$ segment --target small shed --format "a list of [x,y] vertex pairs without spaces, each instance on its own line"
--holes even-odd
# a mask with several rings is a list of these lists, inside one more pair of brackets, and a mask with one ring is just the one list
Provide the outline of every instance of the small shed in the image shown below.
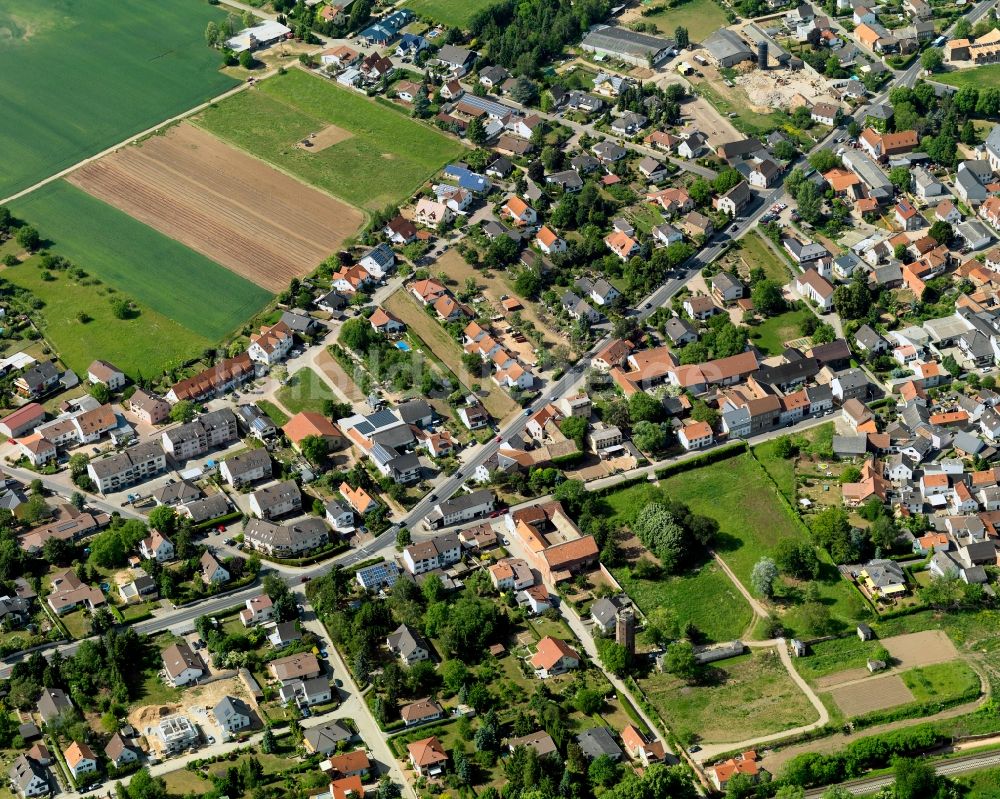
[[796,657],[804,657],[807,653],[807,647],[805,643],[798,639],[793,638],[790,642],[793,653]]
[[871,627],[865,623],[861,623],[857,627],[856,631],[858,636],[861,641],[867,641],[875,639],[875,634]]

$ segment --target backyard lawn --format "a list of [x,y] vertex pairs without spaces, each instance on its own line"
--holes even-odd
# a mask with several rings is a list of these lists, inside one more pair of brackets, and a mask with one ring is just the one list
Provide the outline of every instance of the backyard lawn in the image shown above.
[[795,310],[791,310],[779,315],[764,320],[761,324],[750,327],[750,337],[753,343],[769,355],[780,355],[786,348],[785,342],[801,337],[800,326],[804,320],[813,315],[807,307]]
[[712,0],[688,0],[670,7],[665,3],[657,4],[659,8],[655,13],[642,15],[641,21],[655,24],[660,33],[673,37],[675,29],[679,26],[687,28],[692,44],[699,43],[716,30],[727,25],[726,16],[718,4]]
[[978,674],[965,663],[960,661],[951,661],[915,668],[904,672],[900,675],[903,681],[913,694],[916,702],[947,701],[960,697],[978,693],[980,682]]
[[271,420],[277,426],[283,426],[288,420],[288,415],[272,402],[265,400],[258,400],[256,404]]
[[[209,131],[260,158],[360,208],[380,209],[409,197],[419,185],[465,149],[460,143],[429,126],[410,119],[405,112],[373,101],[353,91],[338,87],[335,83],[295,68],[258,84],[254,90],[238,94],[203,112],[194,121]],[[296,145],[311,133],[327,132],[334,141],[324,148],[309,152]]]
[[325,401],[335,399],[332,391],[322,379],[310,368],[304,367],[293,374],[282,388],[277,392],[277,398],[284,407],[293,414],[308,411],[322,413]]
[[219,71],[220,54],[205,45],[204,32],[209,21],[224,22],[225,12],[200,0],[172,0],[166,4],[139,0],[49,0],[45,2],[0,1],[0,73],[4,78],[4,112],[0,117],[0,199],[25,188],[100,151],[231,88],[236,82]]
[[774,733],[815,721],[817,713],[807,698],[791,679],[774,650],[770,649],[716,663],[709,667],[711,679],[703,685],[690,686],[669,674],[655,673],[638,683],[673,733],[683,742],[727,743]]

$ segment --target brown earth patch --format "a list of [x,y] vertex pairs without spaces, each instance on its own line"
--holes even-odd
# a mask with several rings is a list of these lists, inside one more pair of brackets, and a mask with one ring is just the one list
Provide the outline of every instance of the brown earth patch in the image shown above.
[[920,632],[890,637],[881,642],[899,666],[910,668],[949,661],[959,657],[959,652],[943,630],[926,630]]
[[841,671],[818,678],[815,682],[817,688],[822,689],[830,688],[845,683],[863,679],[870,674],[866,668],[858,668]]
[[349,131],[332,124],[325,127],[317,133],[311,134],[305,139],[297,142],[296,146],[305,151],[311,153],[321,152],[331,146],[348,139],[353,138],[353,134]]
[[839,709],[849,718],[915,701],[914,696],[898,675],[888,675],[883,677],[877,677],[837,688],[830,692]]
[[187,123],[86,165],[68,176],[68,180],[87,192],[272,292],[283,290],[291,279],[308,274],[360,227],[364,216],[357,209],[302,183]]

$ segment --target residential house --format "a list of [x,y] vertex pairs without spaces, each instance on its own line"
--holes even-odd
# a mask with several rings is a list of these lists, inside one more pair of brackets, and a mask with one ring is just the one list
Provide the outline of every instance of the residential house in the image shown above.
[[88,380],[92,384],[101,384],[106,386],[109,390],[114,391],[118,390],[124,387],[126,380],[125,374],[116,367],[106,361],[100,360],[95,360],[89,365],[87,374]]
[[420,635],[408,625],[403,624],[387,637],[386,645],[390,652],[398,656],[405,666],[411,666],[416,663],[430,659],[430,648]]
[[536,652],[532,657],[530,663],[540,678],[546,678],[559,675],[578,668],[581,663],[580,655],[564,642],[547,635],[537,643]]
[[194,653],[186,642],[182,641],[170,645],[162,652],[161,657],[167,678],[174,687],[181,687],[197,681],[205,674],[205,666],[200,657]]

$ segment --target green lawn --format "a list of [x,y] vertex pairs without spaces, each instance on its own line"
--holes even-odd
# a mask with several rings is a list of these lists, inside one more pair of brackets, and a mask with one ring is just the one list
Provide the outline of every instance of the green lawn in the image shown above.
[[790,279],[789,265],[781,257],[774,253],[760,235],[755,233],[746,236],[739,240],[739,253],[747,262],[750,268],[760,267],[764,270],[768,279],[773,280],[784,286]]
[[878,640],[862,641],[855,634],[847,637],[817,642],[811,645],[807,656],[793,659],[799,673],[808,680],[815,680],[821,677],[850,669],[863,668],[876,649],[882,645]]
[[[254,91],[243,92],[205,111],[194,121],[201,126],[241,148],[354,205],[369,209],[380,209],[410,196],[416,188],[436,171],[465,151],[461,144],[429,126],[414,121],[395,108],[373,102],[362,95],[297,69],[290,69],[287,74],[262,81]],[[313,154],[295,146],[298,140],[332,124],[350,133],[344,140]]]
[[[51,241],[53,252],[64,255],[89,274],[188,329],[193,334],[213,342],[227,336],[266,304],[271,296],[268,292],[201,255],[63,181],[56,181],[11,204],[11,210],[37,227],[43,238]],[[174,346],[151,331],[145,334],[158,346],[170,349]],[[38,295],[44,300],[50,301],[51,290]],[[91,349],[91,357],[106,357],[95,349]],[[142,370],[147,374],[155,370],[148,367]]]
[[141,698],[143,703],[148,705],[161,704],[167,704],[177,701],[181,694],[181,690],[167,685],[164,682],[158,675],[157,670],[151,670],[146,676],[143,685],[143,690]]
[[324,381],[310,368],[306,367],[294,373],[289,379],[284,387],[279,390],[277,397],[283,406],[293,413],[298,413],[304,411],[322,412],[324,401],[334,399],[333,393]]
[[699,43],[710,34],[718,29],[727,25],[725,14],[715,0],[688,0],[671,8],[665,3],[659,3],[660,9],[652,14],[642,16],[642,22],[655,24],[660,32],[672,37],[678,26],[687,28],[691,43]]
[[133,0],[47,0],[41,2],[0,0],[0,73],[3,77],[4,100],[0,123],[0,198],[21,190],[108,147],[227,90],[236,82],[219,71],[220,55],[205,45],[204,32],[209,20],[224,21],[225,12],[200,0],[174,0],[164,3]]
[[1000,65],[994,64],[936,74],[933,80],[960,88],[971,87],[981,90],[989,88],[1000,88]]
[[450,27],[467,28],[468,22],[475,14],[488,7],[495,4],[496,0],[409,0],[402,6],[417,15]]
[[716,663],[709,667],[710,681],[703,685],[689,686],[669,674],[655,673],[639,682],[649,700],[661,715],[673,734],[686,743],[697,741],[712,743],[734,742],[778,732],[815,721],[817,714],[807,698],[791,679],[774,650],[770,649]]
[[[62,273],[55,273],[56,279],[50,282],[42,280],[36,257],[20,266],[0,272],[3,278],[27,289],[46,303],[36,317],[44,335],[64,363],[78,374],[82,374],[94,358],[106,359],[134,377],[140,370],[145,376],[152,376],[197,354],[212,343],[208,338],[197,335],[141,303],[139,317],[125,320],[116,319],[109,304],[110,290],[107,285],[95,285],[92,278],[79,280]],[[84,312],[93,320],[84,324],[77,319],[80,312]]]
[[[786,539],[800,539],[806,535],[781,504],[776,490],[763,469],[748,453],[710,465],[679,473],[659,483],[669,496],[688,505],[692,511],[715,518],[720,526],[716,549],[731,567],[744,586],[750,586],[750,576],[754,565],[762,557],[771,555],[780,541]],[[819,601],[828,607],[834,619],[845,623],[867,618],[866,608],[856,591],[843,579],[826,554],[821,552],[822,565],[819,578],[813,581],[819,592]],[[806,634],[800,614],[803,585],[783,582],[777,591],[786,607],[781,620],[791,633]]]
[[88,637],[91,632],[90,619],[83,610],[76,610],[60,617],[73,639],[82,639]]
[[256,404],[271,420],[276,426],[283,426],[288,420],[289,416],[285,413],[272,402],[265,400],[259,400]]
[[647,614],[656,607],[663,606],[673,608],[682,627],[692,623],[711,641],[730,640],[741,637],[751,621],[752,613],[748,604],[715,562],[709,562],[691,573],[674,577],[663,577],[655,581],[634,578],[629,567],[614,569],[614,576],[641,610]]
[[946,701],[978,692],[980,685],[980,679],[976,672],[965,663],[959,660],[912,669],[900,675],[903,681],[912,692],[917,702]]
[[796,309],[764,320],[761,324],[750,327],[750,337],[754,344],[769,355],[780,355],[786,347],[784,342],[801,337],[799,330],[803,321],[813,314],[808,308]]

